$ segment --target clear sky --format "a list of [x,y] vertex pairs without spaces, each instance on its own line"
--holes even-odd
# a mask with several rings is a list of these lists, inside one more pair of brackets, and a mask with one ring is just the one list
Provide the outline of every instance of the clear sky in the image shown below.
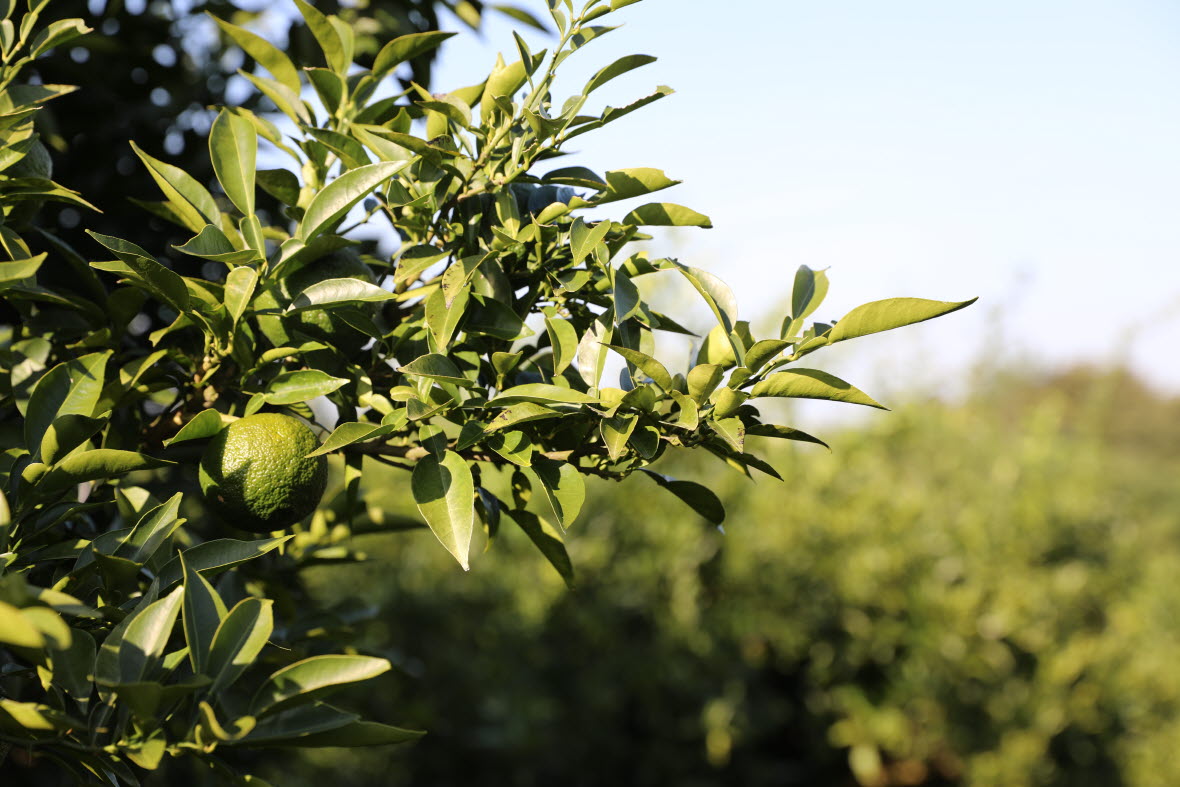
[[[557,97],[574,92],[590,73],[623,54],[646,53],[661,59],[597,92],[598,105],[622,105],[664,83],[678,93],[586,137],[574,163],[598,170],[654,165],[686,183],[660,195],[712,216],[714,230],[678,230],[661,251],[721,275],[734,289],[747,319],[770,313],[787,294],[797,265],[828,269],[833,288],[819,318],[836,318],[862,301],[905,295],[958,301],[978,294],[981,303],[962,313],[863,342],[881,382],[895,389],[959,376],[981,353],[1053,366],[1081,359],[1105,364],[1122,357],[1157,386],[1180,392],[1180,3],[1170,0],[914,0],[750,1],[646,0],[608,17],[626,26],[593,43],[568,62],[573,73]],[[508,23],[492,22],[482,40],[467,34],[445,44],[434,90],[442,91],[480,81],[498,51],[514,52]],[[816,363],[838,373],[861,362],[855,352]],[[544,17],[543,0],[514,0]],[[538,35],[527,35],[534,51],[555,43]]]

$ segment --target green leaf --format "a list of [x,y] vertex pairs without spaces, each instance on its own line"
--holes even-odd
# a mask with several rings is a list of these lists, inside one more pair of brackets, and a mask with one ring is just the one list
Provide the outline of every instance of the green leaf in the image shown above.
[[574,571],[560,531],[545,519],[525,510],[514,510],[505,512],[529,537],[545,557],[564,579],[568,588],[574,588]]
[[258,170],[255,177],[258,186],[285,205],[294,206],[298,203],[301,187],[298,177],[288,169],[270,169]]
[[522,402],[522,403],[510,406],[498,414],[489,424],[485,431],[489,433],[527,422],[561,417],[565,413],[530,402]]
[[781,340],[760,340],[745,352],[744,365],[752,373],[756,373],[768,362],[792,343]]
[[296,699],[305,700],[322,695],[324,689],[371,679],[388,671],[392,667],[386,659],[355,655],[320,655],[305,659],[274,672],[260,688],[250,703],[251,714],[259,717],[273,712]]
[[826,274],[822,271],[814,271],[804,264],[796,272],[792,293],[792,315],[789,327],[784,332],[783,337],[793,336],[802,326],[805,319],[817,310],[828,293],[829,284]]
[[110,355],[110,351],[90,354],[58,364],[40,379],[33,388],[25,412],[26,420],[24,429],[26,445],[33,451],[37,450],[54,421],[61,416],[72,414],[88,417],[93,416],[104,385],[106,365]]
[[583,476],[573,464],[538,455],[534,458],[531,469],[539,482],[556,517],[563,527],[569,527],[574,523],[585,501],[585,482]]
[[448,451],[440,458],[430,455],[418,461],[412,473],[411,488],[417,507],[440,542],[458,561],[465,571],[469,569],[468,557],[474,522],[474,485],[470,467],[458,454]]
[[694,226],[704,228],[709,228],[713,226],[709,217],[683,206],[671,203],[649,203],[633,210],[623,218],[622,223],[643,226]]
[[42,633],[32,622],[23,615],[20,609],[4,601],[0,601],[0,642],[12,646],[30,648],[42,648],[45,643]]
[[176,213],[190,230],[199,233],[207,225],[219,225],[221,214],[213,197],[202,184],[182,169],[158,160],[147,154],[132,141],[131,146],[136,154],[140,158]]
[[475,384],[464,375],[454,363],[448,357],[434,353],[421,356],[397,370],[407,376],[429,378],[440,382],[467,387],[471,387]]
[[578,345],[577,360],[579,371],[583,379],[590,387],[597,388],[600,384],[608,351],[607,346],[610,342],[614,331],[612,316],[609,311],[605,314],[597,316],[589,328],[583,335]]
[[487,447],[511,463],[526,468],[532,464],[534,447],[532,440],[525,432],[513,430],[495,432],[490,435],[486,443]]
[[52,22],[39,32],[32,42],[30,56],[36,58],[48,51],[80,36],[93,31],[79,19],[65,19]]
[[264,393],[265,401],[273,405],[287,405],[303,402],[334,392],[348,383],[347,379],[333,377],[318,369],[280,373],[268,386]]
[[460,321],[463,317],[470,298],[467,290],[462,290],[452,305],[448,306],[443,292],[441,288],[435,290],[427,297],[425,305],[425,314],[427,326],[434,341],[434,350],[445,350],[448,346]]
[[230,315],[232,321],[235,326],[244,313],[252,298],[258,281],[258,274],[253,268],[241,266],[229,271],[225,285],[225,306]]
[[594,204],[598,205],[648,194],[679,184],[681,181],[669,179],[661,170],[651,168],[634,168],[606,172],[607,188],[599,195],[593,199]]
[[179,518],[179,511],[182,495],[178,492],[166,502],[152,508],[145,512],[115,552],[118,556],[131,559],[138,564],[145,564],[165,541],[185,520]]
[[188,289],[183,278],[146,254],[148,253],[136,245],[120,239],[103,235],[87,230],[86,233],[117,255],[137,278],[145,284],[150,292],[166,304],[181,313],[189,311],[189,298]]
[[209,147],[211,160],[216,176],[226,195],[240,212],[247,216],[254,215],[255,197],[255,177],[257,150],[257,136],[253,124],[248,120],[223,108],[213,122],[209,134]]
[[387,745],[416,741],[427,733],[423,731],[405,729],[379,723],[356,720],[328,730],[305,734],[293,739],[270,741],[268,745],[275,746],[323,747],[353,747]]
[[747,434],[753,436],[770,437],[817,444],[830,449],[827,443],[809,434],[790,427],[774,424],[756,424],[747,428]]
[[51,465],[94,436],[108,421],[104,418],[92,418],[77,414],[65,414],[56,418],[44,435],[40,444],[40,460],[46,464]]
[[545,403],[598,404],[599,398],[573,389],[542,383],[531,383],[510,388],[500,393],[489,401],[488,405],[503,405],[516,404],[522,402]]
[[567,369],[576,357],[578,342],[577,332],[570,320],[545,315],[545,327],[553,350],[553,375],[560,375]]
[[793,369],[775,373],[755,385],[751,392],[752,397],[774,397],[803,398],[836,401],[864,405],[881,409],[887,409],[863,392],[844,381],[825,372],[811,369]]
[[181,246],[172,246],[176,250],[188,255],[216,262],[235,265],[261,260],[259,252],[254,249],[237,249],[221,229],[212,225],[206,225],[198,234]]
[[329,21],[328,17],[303,0],[294,0],[312,33],[324,54],[326,62],[332,70],[341,75],[347,74],[349,59],[345,51],[344,45],[336,29]]
[[116,477],[133,471],[155,469],[171,465],[175,463],[156,459],[139,453],[122,450],[100,448],[70,455],[49,471],[38,484],[38,490],[42,492],[59,491],[86,482]]
[[677,264],[677,268],[700,294],[709,306],[726,335],[734,352],[736,362],[742,363],[744,356],[744,349],[732,335],[737,324],[738,310],[736,299],[732,291],[721,279],[706,271]]
[[302,88],[297,69],[284,53],[262,37],[210,15],[226,34],[230,36],[247,54],[271,73],[275,79],[293,93],[298,94]]
[[33,257],[9,262],[0,262],[0,285],[20,281],[34,276],[48,255],[44,252]]
[[709,488],[694,482],[673,479],[645,468],[639,468],[642,472],[663,488],[670,492],[711,523],[715,525],[721,525],[724,521],[726,515],[724,507],[719,498]]
[[332,452],[348,445],[387,434],[395,430],[394,424],[386,425],[362,422],[348,422],[339,424],[319,448],[308,454],[308,458]]
[[626,450],[628,440],[636,427],[638,420],[638,416],[633,414],[618,414],[610,418],[603,418],[600,423],[600,431],[609,455],[612,461],[618,460]]
[[[293,537],[289,535],[275,538],[250,541],[242,541],[234,539],[216,539],[193,546],[183,552],[185,564],[193,570],[209,576],[258,557],[275,549]],[[159,572],[160,587],[166,589],[183,578],[182,567],[178,557],[170,560]]]
[[299,226],[298,237],[305,242],[336,223],[356,204],[380,185],[403,169],[409,162],[379,162],[347,171],[330,183],[313,198]]
[[119,649],[119,671],[121,683],[132,683],[140,681],[151,674],[158,664],[176,621],[184,594],[184,587],[179,587],[167,596],[136,612],[132,621],[125,630]]
[[356,278],[333,278],[315,283],[299,294],[286,311],[293,312],[366,302],[379,302],[396,298],[394,294],[374,284]]
[[701,364],[690,370],[687,376],[688,393],[698,405],[703,405],[724,377],[724,369],[719,364]]
[[724,419],[708,421],[710,428],[738,453],[744,453],[745,429],[744,423],[737,417],[729,417]]
[[238,742],[242,745],[312,745],[317,736],[343,729],[359,720],[356,714],[348,713],[323,703],[314,703],[309,705],[299,706],[264,718],[244,737],[235,736],[233,742]]
[[893,298],[869,303],[857,307],[840,319],[828,334],[829,344],[924,321],[962,309],[974,303],[976,298],[961,302],[945,302],[915,298]]
[[385,76],[400,63],[411,60],[436,48],[457,33],[432,31],[401,36],[386,43],[375,57],[372,69],[373,76],[379,79]]
[[573,257],[573,265],[580,265],[583,261],[606,236],[613,224],[609,221],[602,221],[592,226],[585,224],[581,218],[576,218],[571,228],[570,239],[570,245]]
[[675,426],[691,431],[695,431],[699,424],[699,409],[696,401],[688,396],[676,390],[671,390],[671,395],[676,402],[679,408],[677,419],[674,423]]
[[207,580],[197,571],[188,566],[181,555],[180,560],[185,591],[182,613],[185,638],[193,671],[197,674],[204,674],[215,634],[227,615],[227,610],[223,601]]
[[206,674],[213,679],[209,691],[214,694],[232,685],[248,667],[253,664],[273,631],[273,600],[248,597],[239,602],[221,621],[212,639],[208,654]]
[[663,364],[656,359],[644,353],[624,347],[613,345],[606,345],[612,350],[619,354],[631,364],[637,367],[665,392],[671,390],[673,386],[671,375]]
[[216,410],[208,409],[199,413],[187,423],[171,438],[163,442],[166,447],[178,442],[195,439],[201,439],[211,437],[217,434],[224,426],[220,413]]
[[635,54],[623,57],[597,72],[588,82],[582,91],[582,95],[586,96],[613,79],[625,73],[656,61],[654,56]]
[[546,33],[550,32],[547,26],[535,16],[524,9],[515,6],[504,4],[493,4],[492,8],[522,23],[542,32]]

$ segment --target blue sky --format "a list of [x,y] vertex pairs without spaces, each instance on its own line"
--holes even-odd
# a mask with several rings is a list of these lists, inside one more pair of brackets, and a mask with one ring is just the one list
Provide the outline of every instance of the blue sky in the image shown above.
[[[828,356],[823,368],[867,374],[888,389],[946,385],[938,380],[959,379],[980,354],[1053,366],[1081,360],[1108,364],[1121,357],[1158,387],[1180,390],[1180,91],[1180,3],[1127,0],[998,0],[968,3],[922,1],[748,2],[645,0],[610,17],[626,26],[593,43],[571,60],[564,93],[574,92],[589,74],[619,56],[642,51],[661,59],[596,92],[600,105],[625,103],[664,83],[678,92],[592,136],[569,161],[599,170],[652,165],[685,182],[664,195],[712,216],[715,229],[677,231],[657,248],[722,276],[732,285],[748,319],[771,314],[787,296],[795,267],[829,268],[832,291],[818,317],[835,318],[862,301],[905,295],[957,300],[980,295],[979,305],[944,319],[849,345],[849,351]],[[509,24],[493,21],[481,39],[465,34],[445,44],[434,90],[444,91],[480,80],[498,51],[513,52]],[[516,0],[540,16],[546,8],[541,0]],[[535,50],[553,44],[542,36],[527,35]]]

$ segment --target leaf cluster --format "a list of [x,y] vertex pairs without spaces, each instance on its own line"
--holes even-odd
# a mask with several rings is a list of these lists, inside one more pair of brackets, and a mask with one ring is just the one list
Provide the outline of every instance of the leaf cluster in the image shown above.
[[[324,689],[381,674],[389,664],[377,657],[319,652],[312,633],[326,630],[296,613],[301,567],[361,558],[346,541],[352,531],[400,529],[366,505],[360,479],[366,460],[403,469],[424,523],[465,570],[477,522],[492,540],[506,519],[518,525],[567,582],[575,576],[564,542],[585,501],[585,476],[620,480],[638,470],[717,526],[726,514],[707,485],[667,477],[650,467],[671,451],[695,449],[745,474],[781,475],[745,442],[751,434],[822,444],[817,437],[762,419],[758,399],[813,398],[881,407],[859,388],[797,360],[830,344],[940,316],[969,304],[906,298],[867,303],[833,324],[807,322],[827,294],[826,274],[801,267],[779,336],[756,338],[726,284],[707,271],[633,250],[651,226],[711,226],[708,217],[676,203],[648,200],[616,219],[590,220],[588,212],[661,191],[678,183],[652,167],[605,172],[549,163],[565,156],[568,143],[671,93],[665,86],[623,108],[586,109],[599,87],[654,60],[633,54],[600,68],[576,94],[559,103],[552,93],[557,71],[569,57],[616,28],[594,24],[631,2],[550,0],[553,49],[534,53],[521,37],[481,81],[440,94],[394,77],[451,35],[431,30],[393,37],[371,52],[358,24],[295,0],[317,53],[304,62],[233,20],[213,21],[256,66],[239,72],[257,91],[257,104],[211,109],[208,143],[210,181],[149,153],[134,139],[130,148],[161,194],[139,205],[186,240],[146,249],[132,226],[120,237],[91,230],[85,248],[38,228],[32,254],[18,208],[28,197],[90,205],[52,180],[0,177],[1,237],[0,292],[12,318],[0,354],[0,396],[6,447],[0,467],[0,577],[6,597],[0,636],[10,647],[15,694],[4,700],[0,734],[108,782],[135,781],[127,763],[154,769],[164,754],[188,754],[220,767],[215,750],[242,746],[378,744],[411,739],[415,733],[364,720],[320,702]],[[316,454],[333,454],[344,476],[336,501],[291,535],[256,541],[219,537],[225,527],[176,490],[190,483],[199,446],[230,422],[265,409],[334,425]],[[20,68],[46,50],[88,31],[77,19],[53,23],[36,33],[44,0],[3,28],[3,155],[17,164],[37,139],[29,118],[67,88],[19,83]],[[717,320],[686,369],[656,358],[657,333],[693,334],[644,299],[641,279],[687,279]],[[356,238],[360,227],[398,239],[392,255]],[[48,257],[72,271],[70,282],[38,274]],[[290,619],[276,627],[272,601],[285,599]]]

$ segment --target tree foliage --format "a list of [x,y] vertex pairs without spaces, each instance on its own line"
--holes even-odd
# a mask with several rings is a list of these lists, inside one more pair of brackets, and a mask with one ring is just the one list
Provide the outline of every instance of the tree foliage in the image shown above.
[[[42,105],[75,89],[35,78],[38,58],[92,32],[80,19],[49,20],[46,0],[27,5],[4,4],[0,182],[3,299],[9,316],[1,356],[5,449],[0,478],[0,637],[4,640],[0,737],[59,763],[82,779],[135,784],[137,771],[182,754],[231,775],[225,752],[251,747],[376,745],[412,740],[422,733],[359,717],[324,701],[335,688],[382,675],[390,663],[337,641],[349,618],[310,610],[298,576],[308,566],[360,559],[348,535],[399,528],[369,507],[360,485],[365,462],[402,468],[424,523],[465,570],[477,526],[494,539],[502,524],[517,524],[568,583],[575,575],[564,540],[585,502],[585,476],[619,480],[679,449],[694,449],[746,474],[779,474],[747,445],[748,434],[816,442],[803,432],[763,421],[756,404],[763,397],[814,398],[881,406],[850,383],[795,362],[829,344],[939,316],[969,304],[898,298],[862,306],[834,325],[808,322],[827,289],[824,273],[799,269],[789,315],[777,336],[755,337],[725,283],[707,271],[633,250],[651,226],[711,226],[706,216],[672,202],[648,201],[617,219],[589,219],[589,210],[662,191],[676,182],[649,167],[600,173],[557,162],[568,143],[669,94],[664,87],[622,108],[590,109],[596,89],[653,59],[635,54],[606,65],[561,104],[551,93],[557,70],[571,54],[614,28],[592,24],[630,3],[551,1],[552,51],[532,52],[523,40],[479,82],[434,94],[411,78],[447,34],[421,30],[381,40],[353,9],[334,14],[299,0],[299,39],[314,41],[314,51],[274,46],[231,18],[215,21],[229,52],[242,47],[255,67],[241,72],[255,93],[250,101],[207,111],[207,157],[197,167],[168,160],[156,138],[131,139],[130,150],[159,193],[136,204],[169,232],[125,221],[113,228],[92,212],[91,197],[107,205],[125,197],[115,171],[82,194],[22,166],[41,142]],[[231,422],[262,410],[334,425],[315,454],[329,454],[342,479],[338,498],[293,532],[252,539],[211,514],[192,490],[200,448]],[[690,333],[642,298],[638,280],[687,279],[717,319],[691,365],[680,369],[655,356],[655,332]],[[719,499],[704,484],[652,475],[659,485],[716,524],[725,518]],[[42,202],[61,202],[81,216],[87,236],[66,237],[33,219]],[[391,258],[354,239],[358,227],[380,227],[400,242]],[[353,273],[339,276],[340,255],[353,256]],[[81,93],[95,78],[78,73]]]

